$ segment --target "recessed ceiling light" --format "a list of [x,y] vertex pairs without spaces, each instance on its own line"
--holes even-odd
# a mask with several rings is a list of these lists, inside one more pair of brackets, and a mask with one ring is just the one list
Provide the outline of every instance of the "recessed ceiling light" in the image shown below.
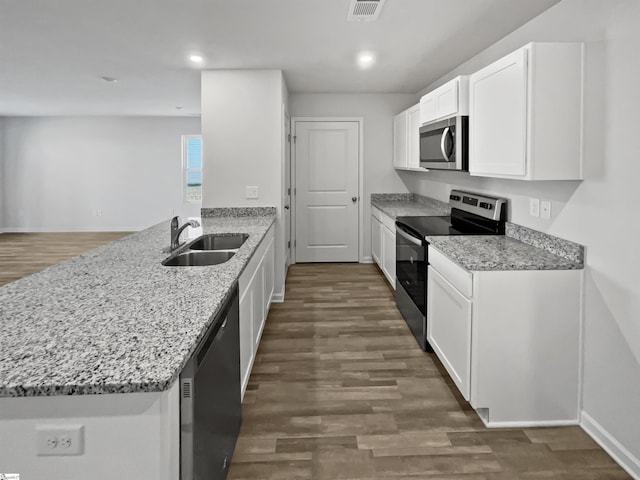
[[117,83],[118,81],[118,79],[113,77],[106,76],[102,76],[100,77],[103,81],[111,83]]
[[376,59],[374,54],[370,52],[362,52],[358,55],[357,60],[357,62],[360,68],[365,69],[370,67],[374,64]]
[[203,61],[203,57],[200,55],[195,54],[189,56],[189,60],[195,63],[202,63]]

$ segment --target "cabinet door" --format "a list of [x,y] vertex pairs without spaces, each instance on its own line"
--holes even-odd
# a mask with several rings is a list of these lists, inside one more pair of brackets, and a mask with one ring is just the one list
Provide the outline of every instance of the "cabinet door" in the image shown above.
[[419,149],[419,129],[421,125],[420,105],[418,104],[408,110],[408,118],[407,141],[408,145],[407,152],[407,168],[420,168]]
[[251,285],[250,284],[240,301],[239,306],[239,313],[240,359],[240,370],[242,390],[243,396],[249,377],[254,353],[253,330],[253,297]]
[[471,75],[470,80],[469,152],[469,169],[471,175],[522,177],[526,174],[527,122],[527,50],[521,49]]
[[261,262],[257,269],[251,288],[253,295],[253,312],[252,317],[253,323],[252,327],[253,337],[254,352],[257,350],[262,330],[265,312],[264,307],[264,262]]
[[375,216],[371,216],[371,228],[372,232],[371,236],[372,248],[372,255],[373,259],[378,265],[382,270],[382,224]]
[[272,240],[266,251],[263,264],[264,264],[264,294],[263,301],[264,313],[263,318],[266,320],[270,306],[274,290],[274,243]]
[[422,97],[420,101],[420,120],[421,124],[424,124],[434,120],[437,118],[436,101],[435,97],[434,92],[430,92]]
[[395,233],[388,228],[384,226],[382,228],[382,236],[383,264],[382,269],[384,273],[391,285],[395,291],[396,285],[396,256]]
[[433,93],[435,98],[437,118],[454,115],[458,110],[458,80],[455,79],[436,89]]
[[393,160],[394,167],[406,168],[407,164],[407,117],[407,111],[404,111],[394,117],[394,132],[393,141],[394,143]]
[[436,354],[447,370],[452,379],[466,400],[469,400],[470,384],[471,338],[471,301],[464,296],[433,268],[429,265],[428,269],[427,330],[427,337]]

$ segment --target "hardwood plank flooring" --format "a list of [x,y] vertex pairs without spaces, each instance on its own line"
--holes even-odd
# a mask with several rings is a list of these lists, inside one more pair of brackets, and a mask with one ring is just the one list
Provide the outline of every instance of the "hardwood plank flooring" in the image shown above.
[[80,254],[129,234],[131,232],[56,232],[54,233],[6,233],[0,234],[0,286],[37,272],[62,261]]
[[422,478],[436,480],[520,480],[555,479],[614,480],[631,478],[579,427],[511,429],[486,429],[469,404],[461,397],[436,357],[420,350],[395,306],[394,295],[376,266],[360,264],[297,264],[289,268],[285,303],[272,305],[243,404],[244,421],[229,473],[228,479],[345,479]]

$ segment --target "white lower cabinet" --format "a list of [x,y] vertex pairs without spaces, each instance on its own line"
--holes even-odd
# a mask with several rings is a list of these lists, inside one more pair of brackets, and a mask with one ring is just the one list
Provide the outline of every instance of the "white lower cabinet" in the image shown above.
[[391,230],[388,226],[383,224],[382,229],[382,235],[383,255],[381,268],[387,279],[393,288],[396,289],[396,267],[395,232]]
[[239,279],[240,352],[240,365],[242,392],[242,397],[244,395],[269,309],[274,291],[274,227],[271,227],[256,250]]
[[579,390],[581,270],[551,270],[467,271],[435,248],[429,246],[427,337],[458,389],[476,410],[485,424],[490,427],[564,425],[578,423]]
[[382,224],[380,220],[373,214],[371,219],[372,237],[372,257],[375,262],[380,265],[382,261]]
[[429,342],[465,399],[469,400],[470,383],[471,327],[472,304],[470,299],[466,297],[433,268],[428,267],[428,318],[436,320],[427,324]]
[[372,207],[372,216],[371,220],[372,230],[372,257],[394,289],[396,288],[396,262],[395,239],[395,223],[394,219],[381,212],[378,208]]

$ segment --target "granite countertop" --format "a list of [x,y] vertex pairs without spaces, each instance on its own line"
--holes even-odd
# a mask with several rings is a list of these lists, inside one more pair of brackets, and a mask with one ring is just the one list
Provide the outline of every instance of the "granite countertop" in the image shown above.
[[274,221],[274,215],[258,217],[232,217],[202,218],[202,229],[189,235],[191,239],[201,233],[246,233],[250,236],[232,259],[223,264],[204,267],[165,267],[160,262],[169,255],[161,251],[169,242],[169,221],[157,225],[53,266],[0,288],[0,320],[2,327],[0,338],[0,397],[165,391],[177,378],[260,242]]
[[583,264],[579,261],[556,255],[544,249],[536,247],[504,235],[469,235],[467,236],[427,236],[426,238],[430,245],[436,248],[460,265],[470,271],[530,270],[560,270],[579,269],[583,268]]
[[431,198],[415,194],[372,194],[371,199],[371,204],[393,219],[403,216],[442,216],[450,214],[450,208],[448,204]]

